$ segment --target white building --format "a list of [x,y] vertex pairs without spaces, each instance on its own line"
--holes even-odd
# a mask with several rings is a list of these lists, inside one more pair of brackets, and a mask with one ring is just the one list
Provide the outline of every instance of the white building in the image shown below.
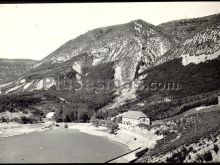
[[131,126],[135,126],[139,124],[143,124],[150,125],[150,120],[143,112],[137,111],[130,111],[123,113],[122,118],[122,124]]

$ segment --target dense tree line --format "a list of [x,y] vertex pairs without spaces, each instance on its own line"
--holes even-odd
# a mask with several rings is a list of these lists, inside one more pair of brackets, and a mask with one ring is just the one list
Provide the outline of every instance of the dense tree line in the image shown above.
[[124,105],[114,109],[110,109],[103,112],[104,111],[98,111],[97,116],[98,114],[98,117],[103,119],[108,117],[109,116],[113,117],[114,116],[127,111],[130,110],[141,111],[145,113],[151,120],[154,120],[163,119],[175,116],[193,108],[195,108],[201,106],[207,106],[211,105],[218,104],[218,96],[220,96],[220,90],[216,90],[216,91],[209,92],[192,96],[190,96],[178,99],[175,99],[168,102],[162,101],[153,102],[149,102],[145,101],[144,106],[140,106],[136,104],[139,102],[143,102],[143,100],[133,101],[128,102]]
[[[147,74],[147,77],[143,81],[144,85],[144,89],[137,90],[137,95],[140,100],[149,100],[154,97],[164,97],[169,96],[176,99],[183,98],[212,91],[220,89],[220,61],[219,59],[207,61],[203,63],[195,64],[191,64],[184,66],[182,64],[182,60],[181,58],[175,59],[149,69],[140,74],[144,75]],[[173,83],[179,83],[179,90],[169,90],[165,89],[161,90],[160,89],[154,90],[150,90],[147,88],[151,82],[164,83],[164,84]],[[155,101],[157,100],[152,100]]]
[[102,107],[113,100],[115,96],[113,91],[108,91],[97,94],[90,93],[86,93],[82,94],[83,93],[77,94],[73,94],[73,93],[69,91],[65,91],[65,99],[68,103],[64,105],[59,107],[57,112],[55,118],[57,122],[89,122],[93,114],[97,112]]
[[31,105],[37,104],[37,103],[41,102],[41,98],[40,97],[36,97],[33,95],[25,94],[21,95],[15,94],[11,94],[9,95],[4,95],[0,96],[0,112],[4,112],[7,111],[13,112],[17,109],[23,109],[29,107]]

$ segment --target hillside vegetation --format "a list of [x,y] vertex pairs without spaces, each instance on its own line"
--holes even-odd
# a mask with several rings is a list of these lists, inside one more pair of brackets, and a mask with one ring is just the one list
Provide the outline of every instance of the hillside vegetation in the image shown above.
[[208,16],[196,18],[186,19],[177,20],[164,23],[163,23],[157,26],[163,29],[165,33],[174,35],[176,37],[181,41],[183,41],[191,37],[198,31],[207,27],[208,26],[213,25],[220,22],[220,14],[216,14]]
[[4,58],[0,59],[0,83],[2,83],[13,80],[19,77],[26,72],[31,69],[33,65],[36,61],[35,60],[21,59],[2,59]]
[[[220,128],[220,106],[214,106],[209,108],[202,112],[198,111],[192,114],[181,116],[177,116],[170,119],[162,120],[152,125],[152,127],[156,127],[161,128],[158,134],[163,134],[164,138],[158,141],[155,147],[147,153],[138,161],[145,162],[165,162],[172,163],[195,162],[208,162],[213,161],[214,156],[218,153],[219,142]],[[209,159],[207,156],[209,153]],[[216,151],[216,153],[213,152]]]

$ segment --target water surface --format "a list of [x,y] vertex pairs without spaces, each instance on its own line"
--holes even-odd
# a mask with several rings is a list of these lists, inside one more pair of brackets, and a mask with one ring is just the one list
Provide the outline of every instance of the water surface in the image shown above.
[[0,163],[84,163],[89,162],[93,163],[98,162],[104,162],[110,159],[125,153],[129,151],[129,150],[125,145],[115,142],[109,140],[103,137],[89,135],[89,134],[82,133],[77,130],[67,129],[59,129],[55,130],[31,133],[27,135],[23,135],[10,137],[4,139],[0,139]]

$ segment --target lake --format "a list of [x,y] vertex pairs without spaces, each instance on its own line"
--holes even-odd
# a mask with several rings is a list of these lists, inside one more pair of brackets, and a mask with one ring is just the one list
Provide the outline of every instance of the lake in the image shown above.
[[29,134],[10,137],[4,139],[0,139],[0,163],[88,163],[95,163],[104,162],[112,158],[116,157],[129,151],[129,149],[124,145],[107,139],[103,137],[95,136],[79,132],[78,130],[68,129],[57,129],[55,130],[45,131],[41,132],[37,132]]

